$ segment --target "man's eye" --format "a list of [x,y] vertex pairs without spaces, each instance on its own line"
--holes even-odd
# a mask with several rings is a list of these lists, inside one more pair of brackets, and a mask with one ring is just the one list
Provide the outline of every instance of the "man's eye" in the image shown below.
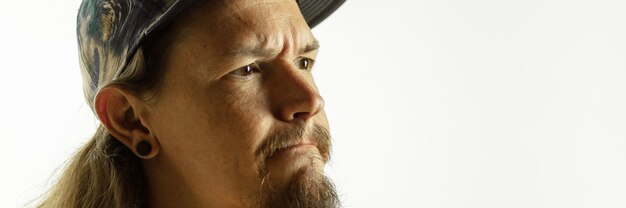
[[258,64],[254,63],[253,63],[237,69],[230,72],[228,73],[231,75],[243,77],[249,76],[253,74],[253,73],[257,73],[261,71],[260,70]]
[[314,60],[309,58],[302,58],[298,60],[297,64],[298,68],[303,70],[307,70],[307,71],[312,69],[314,62]]

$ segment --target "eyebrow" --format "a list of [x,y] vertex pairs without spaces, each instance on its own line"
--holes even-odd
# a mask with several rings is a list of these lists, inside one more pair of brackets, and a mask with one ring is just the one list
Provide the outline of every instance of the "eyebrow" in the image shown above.
[[[260,43],[250,47],[235,47],[228,52],[227,53],[228,56],[242,56],[263,57],[268,57],[272,56],[277,55],[280,51],[274,48],[263,48]],[[317,50],[320,46],[318,41],[315,39],[303,47],[299,49],[299,53],[302,54],[311,52]]]
[[306,45],[305,47],[300,50],[300,53],[308,53],[319,49],[319,43],[315,38],[311,43]]

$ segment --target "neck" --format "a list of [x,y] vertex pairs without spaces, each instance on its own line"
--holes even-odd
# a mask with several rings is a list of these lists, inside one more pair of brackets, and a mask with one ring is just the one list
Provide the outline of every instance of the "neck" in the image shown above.
[[193,189],[189,182],[185,180],[182,174],[175,171],[177,169],[172,166],[162,157],[158,156],[152,159],[143,161],[143,170],[146,177],[149,192],[148,195],[148,205],[152,208],[179,207],[226,207],[217,202],[216,200],[212,200],[208,197],[204,196],[197,191]]

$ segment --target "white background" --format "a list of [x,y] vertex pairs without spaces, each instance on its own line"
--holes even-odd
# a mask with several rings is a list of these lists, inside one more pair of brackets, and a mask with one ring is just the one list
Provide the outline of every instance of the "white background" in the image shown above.
[[[622,0],[411,0],[399,1],[350,0],[337,13],[313,30],[322,46],[315,71],[316,79],[325,99],[335,144],[333,159],[327,170],[339,187],[345,207],[506,208],[597,208],[626,207],[626,2]],[[21,207],[41,194],[54,178],[53,174],[73,152],[91,136],[97,122],[84,101],[77,57],[75,21],[79,0],[40,0],[18,1],[1,0],[0,13],[0,207]]]

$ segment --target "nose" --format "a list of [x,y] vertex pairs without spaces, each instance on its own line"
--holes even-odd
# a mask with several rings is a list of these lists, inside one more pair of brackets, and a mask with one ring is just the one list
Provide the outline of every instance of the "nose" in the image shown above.
[[310,72],[304,71],[297,69],[293,69],[291,70],[282,70],[276,74],[277,78],[274,83],[275,86],[272,91],[273,96],[272,97],[275,108],[274,113],[278,119],[287,122],[292,122],[298,120],[306,122],[314,117],[323,110],[324,102],[315,85]]

